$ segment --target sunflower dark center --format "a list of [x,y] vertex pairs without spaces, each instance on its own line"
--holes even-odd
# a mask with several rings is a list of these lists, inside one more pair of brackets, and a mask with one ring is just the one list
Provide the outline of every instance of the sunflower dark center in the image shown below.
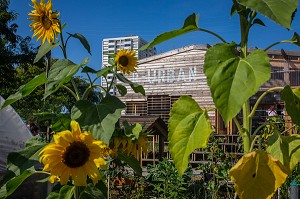
[[43,16],[42,17],[42,23],[46,30],[47,29],[48,31],[48,28],[49,30],[52,24],[52,21],[45,15]]
[[63,160],[66,165],[71,168],[74,168],[82,166],[87,162],[90,154],[90,152],[88,148],[83,142],[77,141],[72,143],[71,144],[71,145],[66,148],[66,151],[63,155]]
[[127,66],[129,62],[128,57],[126,56],[121,56],[119,59],[119,63],[123,66]]

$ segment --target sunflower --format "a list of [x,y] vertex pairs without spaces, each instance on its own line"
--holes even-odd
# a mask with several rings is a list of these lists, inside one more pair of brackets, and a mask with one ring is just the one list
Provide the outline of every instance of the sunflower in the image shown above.
[[32,0],[34,10],[33,10],[28,14],[31,18],[28,19],[33,21],[30,25],[32,28],[33,33],[34,31],[33,37],[37,36],[37,40],[41,39],[41,43],[43,44],[44,43],[46,39],[50,43],[54,41],[58,32],[60,34],[59,21],[58,19],[59,13],[53,13],[52,8],[52,1],[50,0],[46,3],[42,0],[41,0],[39,4],[36,0]]
[[70,177],[72,178],[74,185],[79,186],[87,186],[87,175],[92,179],[94,184],[96,184],[100,178],[100,174],[98,168],[106,169],[106,162],[104,158],[108,156],[110,152],[108,148],[102,141],[94,140],[94,139],[91,133],[84,131],[82,133],[79,124],[75,121],[71,121],[71,126],[72,132],[68,130],[60,132],[54,135],[54,142],[47,145],[40,153],[40,161],[45,165],[43,170],[51,173],[49,181],[53,183],[58,179],[62,185],[67,183]]
[[116,55],[115,60],[117,64],[117,68],[124,74],[129,74],[136,71],[137,63],[137,58],[135,57],[136,53],[134,50],[132,51],[128,49],[128,50],[121,49]]

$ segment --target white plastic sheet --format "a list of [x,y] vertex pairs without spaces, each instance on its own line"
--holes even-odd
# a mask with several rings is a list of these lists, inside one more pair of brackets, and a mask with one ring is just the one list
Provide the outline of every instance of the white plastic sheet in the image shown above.
[[[7,155],[11,152],[22,149],[24,146],[26,141],[32,137],[32,135],[21,118],[11,106],[8,106],[1,110],[0,111],[0,173],[4,172],[6,171]],[[4,104],[4,99],[0,96],[0,105]]]

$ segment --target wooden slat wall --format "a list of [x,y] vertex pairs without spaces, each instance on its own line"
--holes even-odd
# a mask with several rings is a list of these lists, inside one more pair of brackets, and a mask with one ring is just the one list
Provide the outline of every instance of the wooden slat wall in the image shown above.
[[[207,84],[205,76],[203,72],[204,56],[208,48],[196,46],[190,46],[174,52],[170,52],[150,57],[146,59],[140,60],[137,71],[136,73],[126,77],[134,82],[141,84],[145,89],[147,96],[162,95],[176,96],[185,95],[190,95],[198,102],[201,108],[209,108],[214,107],[213,101],[210,94],[210,90]],[[139,99],[143,100],[147,99],[140,94],[135,94],[130,87],[127,87],[129,93],[124,97],[120,97],[124,102]],[[175,81],[171,82],[166,75],[168,71],[175,72]],[[161,73],[165,73],[163,80],[153,80],[153,76],[155,73],[157,78],[159,72]],[[208,113],[214,125],[215,112],[213,111]],[[185,75],[185,79],[181,78]]]

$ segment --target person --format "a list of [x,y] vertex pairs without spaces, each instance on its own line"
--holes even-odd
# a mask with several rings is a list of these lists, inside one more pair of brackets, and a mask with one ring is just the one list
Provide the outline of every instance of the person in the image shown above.
[[277,116],[277,110],[276,112],[275,107],[276,106],[272,105],[268,108],[270,109],[266,109],[268,110],[266,111],[269,117]]
[[39,136],[39,130],[38,126],[33,123],[28,124],[30,125],[26,125],[30,128],[29,129],[31,132],[33,136]]

